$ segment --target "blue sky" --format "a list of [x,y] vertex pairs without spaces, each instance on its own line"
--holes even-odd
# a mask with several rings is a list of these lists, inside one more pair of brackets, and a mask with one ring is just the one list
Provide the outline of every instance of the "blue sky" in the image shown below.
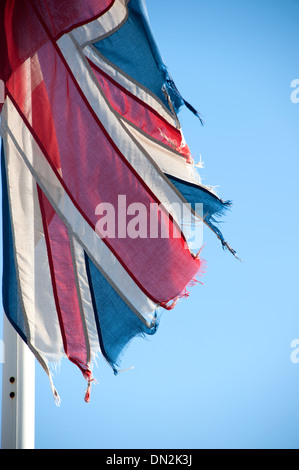
[[217,186],[218,195],[235,203],[223,222],[222,230],[227,240],[244,261],[240,262],[223,249],[213,234],[205,230],[203,256],[208,264],[201,284],[191,288],[191,295],[172,310],[163,314],[158,332],[147,340],[135,340],[127,350],[122,366],[135,368],[115,376],[102,359],[93,372],[99,383],[93,387],[90,404],[84,402],[85,383],[76,367],[64,360],[54,380],[63,401],[58,409],[53,401],[47,377],[40,366],[36,365],[36,448],[157,448],[179,449],[202,448],[299,448],[299,364],[291,361],[291,341],[299,337],[298,297],[297,292],[299,251],[298,244],[299,226],[296,210],[299,163],[298,127],[299,121],[299,104],[291,101],[291,81],[299,77],[298,19],[299,3],[295,0],[200,1],[152,0],[147,2],[151,24],[162,55],[182,95],[201,112],[206,123],[204,128],[189,111],[184,109],[180,115],[185,136],[195,160],[201,155],[206,167],[200,171],[205,184]]

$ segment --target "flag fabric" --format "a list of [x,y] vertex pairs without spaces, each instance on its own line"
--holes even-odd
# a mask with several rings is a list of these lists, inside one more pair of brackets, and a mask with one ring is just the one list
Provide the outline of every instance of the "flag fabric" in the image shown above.
[[[153,36],[143,0],[6,0],[1,3],[1,79],[5,84],[5,99],[1,114],[3,219],[3,307],[8,318],[48,374],[55,398],[60,399],[52,381],[51,365],[65,357],[78,366],[87,381],[86,401],[89,401],[93,360],[100,353],[117,374],[124,349],[134,337],[155,334],[162,311],[172,309],[178,299],[188,295],[187,288],[195,282],[202,268],[202,262],[189,241],[187,218],[196,224],[203,221],[231,252],[217,225],[217,218],[231,205],[202,184],[182,132],[178,116],[181,106],[185,105],[201,120],[200,115],[179,93],[160,54]],[[184,206],[184,217],[171,209]],[[150,237],[148,228],[154,221],[155,229]]]

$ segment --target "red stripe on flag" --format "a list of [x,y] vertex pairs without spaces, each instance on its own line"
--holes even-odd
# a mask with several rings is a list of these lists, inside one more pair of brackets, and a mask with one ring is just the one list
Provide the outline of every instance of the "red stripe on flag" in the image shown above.
[[42,19],[51,35],[56,40],[63,35],[77,28],[102,16],[112,7],[116,0],[76,0],[74,3],[74,0],[45,0],[42,2],[36,2],[29,0],[40,20]]
[[45,236],[46,241],[54,295],[57,311],[63,342],[65,352],[69,359],[77,365],[82,371],[86,378],[89,378],[90,373],[88,364],[90,359],[89,347],[87,343],[85,331],[82,320],[76,285],[72,256],[68,231],[65,225],[58,216],[54,211],[51,205],[41,189],[37,186]]
[[188,162],[192,162],[190,150],[183,141],[181,131],[170,124],[155,110],[146,103],[131,93],[114,80],[91,61],[88,60],[98,81],[105,95],[109,102],[116,111],[151,137],[165,144],[179,152],[186,158]]
[[49,39],[49,35],[57,39],[65,33],[88,22],[95,20],[106,13],[114,4],[116,0],[41,0],[39,1],[1,0],[0,13],[0,23],[1,31],[0,35],[1,43],[1,49],[0,53],[1,63],[0,79],[8,80],[9,75],[29,57],[32,57],[35,52]]

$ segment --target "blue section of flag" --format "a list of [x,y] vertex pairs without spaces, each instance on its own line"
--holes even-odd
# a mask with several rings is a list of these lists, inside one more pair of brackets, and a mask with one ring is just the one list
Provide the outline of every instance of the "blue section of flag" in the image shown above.
[[127,305],[86,254],[85,253],[86,267],[96,322],[100,345],[102,353],[115,372],[116,373],[123,350],[134,337],[154,334],[157,330],[158,322],[151,328],[147,328],[146,326]]
[[26,335],[26,328],[18,290],[16,270],[14,255],[12,231],[8,197],[3,144],[1,150],[1,165],[2,187],[2,202],[3,224],[3,277],[2,288],[3,308],[8,318],[24,341],[27,342]]
[[163,87],[167,90],[176,113],[185,101],[183,99],[176,88],[162,59],[151,30],[143,0],[131,0],[128,5],[129,16],[125,22],[116,32],[104,39],[93,44],[103,56],[128,75],[134,80],[148,89],[154,94],[169,108],[169,104],[163,91]]
[[222,216],[227,209],[231,206],[231,201],[224,201],[206,189],[195,184],[177,178],[170,175],[166,175],[169,179],[192,207],[196,212],[196,203],[203,204],[203,213],[204,221],[217,236],[220,240],[223,246],[226,247],[235,254],[234,250],[229,247],[224,239],[221,231],[217,225],[219,222],[218,218]]

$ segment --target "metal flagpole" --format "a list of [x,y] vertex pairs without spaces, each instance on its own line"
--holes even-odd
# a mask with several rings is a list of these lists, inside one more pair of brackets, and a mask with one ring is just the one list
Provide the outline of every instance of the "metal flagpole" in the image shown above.
[[9,322],[4,313],[3,316],[3,325],[4,355],[2,385],[2,409],[1,432],[1,449],[33,449],[35,436],[35,360],[34,356],[22,339],[19,336]]

